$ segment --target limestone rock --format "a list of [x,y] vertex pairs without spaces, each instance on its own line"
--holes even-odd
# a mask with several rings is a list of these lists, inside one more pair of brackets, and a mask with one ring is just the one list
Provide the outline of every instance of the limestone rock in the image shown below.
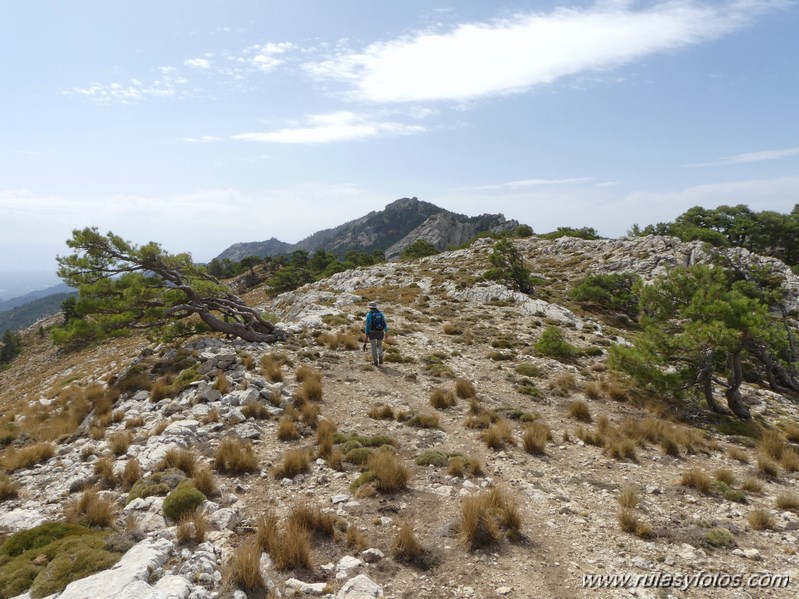
[[346,582],[342,587],[336,596],[336,599],[376,599],[384,593],[382,587],[377,584],[364,574],[360,574]]

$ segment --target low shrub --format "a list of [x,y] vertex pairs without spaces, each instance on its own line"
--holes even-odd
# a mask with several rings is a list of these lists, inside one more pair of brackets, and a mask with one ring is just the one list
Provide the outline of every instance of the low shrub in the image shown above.
[[205,495],[197,489],[189,481],[185,481],[168,494],[164,500],[163,505],[163,511],[166,516],[174,522],[178,522],[185,514],[193,512],[197,508],[201,506],[207,499]]

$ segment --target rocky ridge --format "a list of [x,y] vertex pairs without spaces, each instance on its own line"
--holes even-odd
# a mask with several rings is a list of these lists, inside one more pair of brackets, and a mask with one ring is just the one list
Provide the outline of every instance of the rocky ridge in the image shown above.
[[[666,597],[653,589],[582,589],[582,577],[588,574],[727,573],[791,575],[794,586],[799,580],[795,556],[799,525],[797,513],[773,508],[778,493],[796,488],[796,474],[784,473],[741,503],[702,495],[679,484],[681,473],[690,467],[731,470],[738,481],[752,474],[753,466],[731,459],[725,451],[732,446],[756,456],[739,438],[707,430],[708,451],[669,457],[653,446],[639,447],[636,461],[613,459],[575,436],[576,424],[564,409],[572,399],[585,400],[594,416],[605,415],[612,422],[648,416],[641,406],[587,394],[589,384],[603,380],[602,352],[623,333],[557,301],[558,284],[589,273],[632,271],[649,280],[670,266],[707,262],[716,251],[671,239],[654,237],[626,240],[531,239],[517,242],[533,269],[553,284],[551,302],[529,297],[481,278],[492,242],[410,263],[389,263],[342,273],[279,297],[262,308],[277,313],[294,338],[272,347],[205,337],[182,346],[196,364],[199,378],[179,393],[154,402],[145,390],[122,395],[114,408],[125,416],[107,427],[103,439],[84,437],[60,441],[53,459],[12,474],[21,497],[0,503],[0,529],[10,533],[60,518],[79,490],[96,482],[95,462],[114,455],[109,439],[139,419],[133,443],[113,463],[118,474],[135,458],[146,475],[154,470],[170,449],[194,448],[209,465],[220,440],[230,435],[253,441],[261,469],[252,475],[217,475],[221,493],[202,504],[211,529],[202,544],[179,544],[175,527],[163,515],[163,496],[128,500],[119,488],[99,492],[118,505],[118,522],[125,521],[143,537],[112,569],[72,583],[58,598],[100,597],[205,599],[246,595],[223,584],[225,564],[266,507],[284,517],[299,500],[309,501],[361,530],[370,542],[361,552],[339,545],[314,548],[312,572],[280,572],[264,553],[261,572],[278,596],[317,595],[339,599],[370,597]],[[284,382],[271,382],[259,368],[248,369],[247,362],[280,352],[323,373],[322,417],[337,423],[339,431],[389,435],[398,441],[398,453],[412,472],[407,492],[359,498],[349,486],[361,473],[350,464],[339,471],[318,458],[307,473],[279,480],[271,473],[287,449],[312,446],[313,432],[305,429],[297,441],[281,442],[277,436],[278,419],[288,408],[299,386],[286,366]],[[533,412],[552,429],[553,439],[543,455],[529,455],[518,444],[488,450],[479,431],[464,427],[469,401],[436,411],[427,402],[432,389],[452,386],[446,372],[473,382],[481,405],[504,413]],[[485,551],[469,552],[452,533],[462,500],[493,486],[507,489],[518,499],[523,517],[523,539]],[[112,361],[89,359],[52,374],[41,386],[24,387],[12,372],[0,373],[4,406],[11,396],[27,405],[51,401],[46,392],[56,380],[103,381],[156,355],[167,357],[176,350],[132,343]],[[386,365],[375,370],[364,353],[326,344],[325,336],[352,334],[358,327],[368,299],[378,300],[392,327]],[[441,552],[440,566],[423,572],[391,558],[393,538],[403,522],[411,522],[422,543]],[[532,348],[545,324],[558,323],[578,348],[600,348],[600,354],[569,364],[539,355]],[[460,452],[482,460],[485,476],[452,475],[439,468],[413,464],[426,448]],[[640,492],[638,511],[657,531],[652,539],[621,532],[617,523],[619,490],[632,483]],[[765,389],[748,387],[746,395],[753,412],[770,420],[798,420],[797,405]],[[419,430],[400,422],[370,419],[367,412],[378,402],[398,411],[438,412],[439,427]],[[668,589],[669,597],[785,597],[785,589],[700,589]],[[537,372],[533,383],[544,392],[536,398],[519,392],[518,364],[530,364]],[[705,530],[724,527],[734,535],[734,544],[722,549],[702,542]],[[771,530],[753,530],[746,517],[755,506],[769,510],[776,522]],[[736,250],[724,252],[730,259],[751,263],[771,260]],[[245,415],[244,405],[259,402],[269,416],[258,419]],[[781,268],[795,301],[799,294],[799,277]],[[229,388],[222,394],[212,382],[221,371]],[[564,393],[556,384],[566,375],[575,381]],[[432,355],[442,363],[444,375],[429,368]],[[517,441],[524,430],[523,422],[511,420]]]

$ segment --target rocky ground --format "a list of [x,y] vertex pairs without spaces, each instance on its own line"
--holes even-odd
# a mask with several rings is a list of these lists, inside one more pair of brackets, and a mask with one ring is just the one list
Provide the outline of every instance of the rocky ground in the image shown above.
[[[147,390],[124,392],[113,407],[118,416],[99,434],[90,433],[89,418],[82,434],[60,437],[53,458],[10,474],[20,496],[0,502],[0,528],[11,533],[64,517],[65,507],[97,479],[96,462],[111,457],[117,475],[135,458],[145,476],[158,469],[169,449],[193,449],[209,467],[222,440],[233,435],[253,443],[258,469],[246,474],[214,473],[220,492],[202,506],[211,529],[203,542],[179,542],[177,527],[163,515],[163,495],[132,500],[121,486],[107,486],[99,495],[115,503],[117,527],[136,531],[136,544],[114,568],[71,584],[59,597],[244,597],[229,580],[231,556],[254,534],[260,517],[268,511],[284,520],[296,505],[317,506],[360,534],[358,543],[313,537],[310,568],[280,570],[264,553],[260,569],[276,595],[311,594],[347,599],[379,596],[400,598],[431,597],[789,597],[798,594],[799,568],[796,556],[799,521],[796,511],[776,508],[776,496],[797,489],[797,474],[781,469],[776,479],[758,477],[756,442],[740,434],[726,435],[703,420],[701,408],[684,413],[694,426],[671,422],[677,411],[627,390],[605,367],[606,348],[629,332],[567,305],[562,292],[585,273],[632,270],[649,278],[670,264],[688,264],[708,257],[700,245],[651,238],[630,241],[530,240],[520,242],[532,269],[546,277],[537,300],[481,280],[490,242],[413,263],[393,263],[342,273],[262,305],[277,314],[292,334],[289,341],[269,347],[211,338],[192,340],[179,352],[132,340],[114,350],[93,348],[78,359],[58,353],[41,340],[26,364],[0,374],[3,413],[30,419],[23,407],[54,400],[59,388],[108,381],[138,361],[149,364],[187,354],[198,375],[185,389],[153,402]],[[351,488],[362,472],[355,463],[331,464],[321,457],[313,426],[298,419],[299,439],[280,441],[277,428],[303,386],[294,376],[302,365],[320,372],[323,393],[318,418],[333,421],[341,435],[389,436],[409,474],[407,488],[390,494]],[[517,503],[521,519],[520,534],[471,552],[458,530],[464,500],[497,487]],[[670,456],[655,442],[640,442],[620,460],[589,441],[591,430],[620,430],[625,420],[662,423],[689,438]],[[742,576],[741,588],[705,588],[707,577],[685,588],[583,588],[585,575],[648,575],[649,586],[667,576]],[[384,365],[378,368],[350,337],[357,333],[368,299],[379,301],[391,328]],[[797,421],[796,403],[760,388],[747,388],[747,400],[760,421],[773,424]],[[589,353],[563,363],[533,349],[546,325],[562,326],[570,342]],[[446,466],[418,465],[416,461],[427,449],[466,455],[484,465],[481,475],[450,475]],[[476,410],[503,417],[513,434],[505,444],[491,450],[483,439],[487,431],[464,425]],[[395,558],[395,539],[403,524],[409,524],[430,558],[427,570]],[[681,484],[684,473],[695,467],[712,476],[723,468],[730,493],[701,492]],[[456,378],[473,383],[476,399],[459,398],[454,406],[436,410],[429,401],[434,389],[455,390]],[[273,475],[290,449],[306,449],[313,454],[308,471],[290,478]],[[523,436],[531,421],[547,424],[552,438],[541,454],[524,451]],[[619,497],[627,493],[639,499],[629,510],[639,521],[638,534],[621,530]],[[788,588],[748,588],[749,577],[766,575],[791,576]],[[265,370],[262,357],[287,357],[279,382]],[[760,507],[772,515],[771,527],[755,531],[749,515]],[[437,427],[411,427],[406,417],[413,414],[438,415]],[[586,403],[592,423],[577,421],[568,408],[578,400]],[[127,430],[132,434],[130,446],[115,456],[111,439]],[[377,419],[368,414],[377,405],[388,406],[398,419]],[[730,537],[722,544],[709,542],[708,532],[724,528]],[[758,478],[761,490],[740,490],[746,479]],[[263,407],[255,418],[244,408],[255,403]],[[798,289],[796,278],[786,273],[788,285]],[[228,388],[217,389],[220,371]]]

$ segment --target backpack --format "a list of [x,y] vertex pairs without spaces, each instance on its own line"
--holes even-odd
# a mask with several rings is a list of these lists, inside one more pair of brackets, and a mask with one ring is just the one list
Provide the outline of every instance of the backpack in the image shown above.
[[386,327],[385,319],[383,313],[378,311],[372,314],[371,321],[371,331],[384,331]]

